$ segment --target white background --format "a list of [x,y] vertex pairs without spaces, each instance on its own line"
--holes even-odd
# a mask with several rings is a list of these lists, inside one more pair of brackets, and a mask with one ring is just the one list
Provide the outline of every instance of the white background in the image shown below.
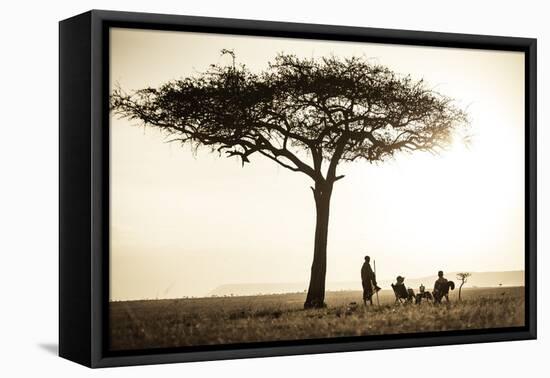
[[[548,186],[548,175],[542,173],[550,157],[543,149],[550,141],[544,126],[549,116],[544,106],[549,86],[547,73],[550,30],[544,1],[407,1],[320,1],[310,2],[294,0],[258,1],[219,0],[171,1],[97,1],[65,2],[11,1],[3,3],[1,27],[0,91],[1,103],[0,167],[2,178],[0,189],[0,250],[2,254],[0,265],[0,375],[4,377],[34,376],[79,377],[83,376],[138,377],[158,376],[273,377],[307,375],[338,377],[348,376],[463,377],[491,376],[510,377],[541,375],[548,368],[549,332],[543,318],[548,312],[548,301],[543,299],[548,281],[543,278],[543,272],[548,270],[548,260],[544,254],[549,242],[544,236],[550,229],[544,217],[550,210],[543,193]],[[539,341],[534,341],[332,354],[95,370],[86,369],[56,356],[57,344],[58,152],[58,21],[92,8],[331,24],[533,37],[538,38],[539,171],[539,249]]]

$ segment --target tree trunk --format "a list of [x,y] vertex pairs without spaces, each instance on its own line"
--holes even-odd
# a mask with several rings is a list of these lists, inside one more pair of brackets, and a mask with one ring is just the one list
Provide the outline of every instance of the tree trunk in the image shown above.
[[462,282],[459,288],[459,296],[458,298],[460,302],[461,299],[461,291],[462,287],[464,284],[464,282]]
[[330,201],[333,185],[332,183],[328,184],[325,182],[317,182],[313,191],[316,207],[316,222],[314,246],[314,253],[309,286],[305,303],[303,308],[320,308],[324,307],[326,270],[327,242],[329,218]]

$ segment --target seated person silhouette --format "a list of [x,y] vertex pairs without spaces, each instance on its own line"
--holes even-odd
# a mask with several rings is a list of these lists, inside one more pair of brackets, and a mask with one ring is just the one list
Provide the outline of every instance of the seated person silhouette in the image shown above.
[[448,303],[449,301],[449,290],[454,290],[455,286],[454,281],[448,281],[444,276],[443,271],[438,271],[438,278],[434,284],[433,297],[435,303],[440,303],[444,297]]
[[429,301],[433,299],[432,294],[428,291],[425,290],[425,287],[422,283],[419,288],[419,292],[416,295],[416,304],[421,304],[422,299],[425,299]]
[[397,276],[395,284],[391,284],[393,290],[395,295],[395,302],[403,302],[403,300],[407,302],[411,302],[415,297],[414,291],[410,288],[407,289],[404,283],[405,278],[401,276]]

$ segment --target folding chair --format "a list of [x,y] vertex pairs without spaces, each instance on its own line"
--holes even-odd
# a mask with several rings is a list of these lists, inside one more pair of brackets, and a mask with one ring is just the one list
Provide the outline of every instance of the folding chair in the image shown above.
[[404,284],[397,284],[397,285],[392,283],[391,286],[393,290],[395,297],[395,303],[407,303],[412,302],[412,301],[415,297],[414,292],[411,288],[407,289]]

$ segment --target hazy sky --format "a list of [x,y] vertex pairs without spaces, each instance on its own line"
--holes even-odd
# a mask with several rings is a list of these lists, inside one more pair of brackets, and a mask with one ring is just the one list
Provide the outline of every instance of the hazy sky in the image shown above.
[[[473,143],[467,148],[458,143],[440,157],[425,153],[403,154],[388,162],[378,165],[362,162],[340,165],[339,173],[347,176],[335,184],[332,200],[328,249],[327,281],[360,281],[359,272],[365,253],[376,259],[378,278],[390,278],[400,274],[410,278],[434,274],[437,270],[468,271],[523,270],[524,263],[524,53],[237,36],[176,32],[111,29],[111,84],[117,83],[125,90],[137,89],[204,72],[211,63],[230,63],[228,56],[220,56],[220,49],[234,49],[238,59],[254,71],[263,70],[279,51],[305,57],[340,56],[363,56],[385,65],[397,72],[425,79],[434,89],[457,100],[456,104],[467,109],[472,121]],[[205,295],[219,285],[230,283],[258,283],[301,282],[307,287],[313,251],[315,209],[308,176],[287,170],[262,157],[254,157],[243,169],[239,159],[220,157],[205,149],[194,155],[189,147],[166,143],[166,137],[155,130],[112,117],[111,125],[111,300]]]

